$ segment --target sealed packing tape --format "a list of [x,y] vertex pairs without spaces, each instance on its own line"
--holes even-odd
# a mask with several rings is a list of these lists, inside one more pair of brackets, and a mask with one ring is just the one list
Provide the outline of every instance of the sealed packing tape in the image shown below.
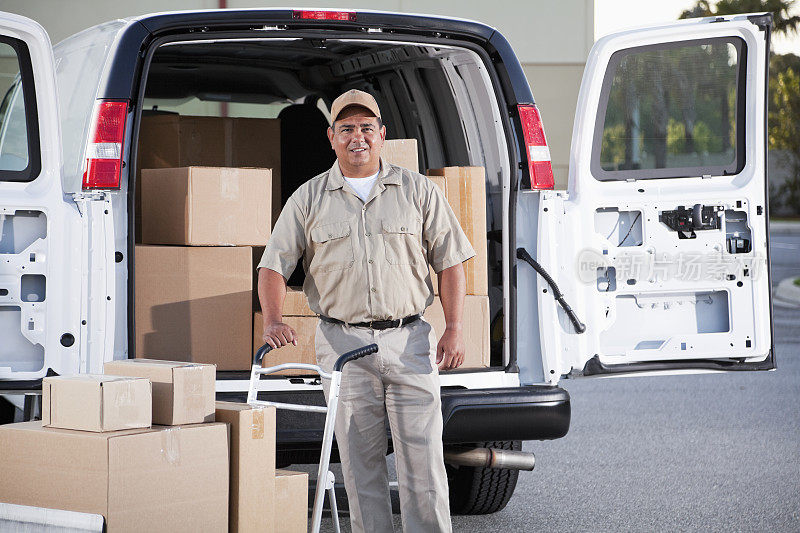
[[264,416],[264,411],[263,407],[261,408],[254,409],[253,414],[253,421],[251,425],[251,435],[252,439],[257,439],[259,440],[264,438],[265,429]]
[[165,429],[161,430],[161,455],[168,463],[175,466],[180,465],[180,427],[170,427]]

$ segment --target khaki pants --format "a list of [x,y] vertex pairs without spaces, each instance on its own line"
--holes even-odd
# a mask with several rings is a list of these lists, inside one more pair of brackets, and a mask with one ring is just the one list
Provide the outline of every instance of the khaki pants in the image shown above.
[[[451,532],[448,488],[442,448],[442,421],[439,376],[435,361],[436,337],[430,324],[421,319],[406,326],[379,331],[320,321],[316,331],[315,345],[318,364],[329,373],[336,359],[345,352],[374,342],[380,347],[377,353],[349,363],[344,368],[335,430],[349,503],[352,532],[380,533],[393,531],[388,476],[386,465],[387,440],[385,423],[388,416],[396,458],[403,531],[408,532]],[[327,399],[329,380],[323,380],[323,387]]]

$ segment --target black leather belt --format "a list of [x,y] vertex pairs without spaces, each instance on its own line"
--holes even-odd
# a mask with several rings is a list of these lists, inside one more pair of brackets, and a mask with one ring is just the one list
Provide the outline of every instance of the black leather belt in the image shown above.
[[349,323],[333,318],[321,315],[319,318],[324,321],[337,324],[344,324],[355,327],[363,327],[378,330],[382,330],[400,327],[417,321],[422,316],[419,314],[415,314],[396,320],[380,320],[367,322],[353,323]]

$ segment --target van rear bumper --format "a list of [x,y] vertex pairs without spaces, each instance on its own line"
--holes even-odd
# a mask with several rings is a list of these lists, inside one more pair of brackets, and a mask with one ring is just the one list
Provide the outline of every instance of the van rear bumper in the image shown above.
[[444,389],[441,395],[444,426],[443,439],[444,443],[459,443],[504,440],[544,440],[560,438],[567,434],[571,417],[570,398],[567,391],[559,387],[537,385],[494,389]]
[[[558,387],[537,385],[503,388],[481,389],[443,388],[441,392],[443,420],[443,440],[445,444],[470,443],[505,440],[544,440],[560,438],[567,434],[571,418],[570,399],[567,391]],[[318,462],[325,414],[293,412],[280,409],[277,413],[277,430],[276,434],[278,459],[279,464],[308,463]],[[258,399],[263,400],[311,405],[325,405],[321,390],[300,392],[259,392]],[[218,400],[245,401],[246,395],[239,393],[217,393]],[[338,451],[334,442],[331,460],[338,463]]]

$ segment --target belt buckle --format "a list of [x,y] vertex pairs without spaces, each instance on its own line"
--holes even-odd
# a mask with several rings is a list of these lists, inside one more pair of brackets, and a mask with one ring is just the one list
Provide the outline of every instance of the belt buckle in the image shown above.
[[372,321],[369,321],[369,328],[374,330],[378,328],[376,328],[374,326],[375,322],[378,322],[374,320],[370,320]]

